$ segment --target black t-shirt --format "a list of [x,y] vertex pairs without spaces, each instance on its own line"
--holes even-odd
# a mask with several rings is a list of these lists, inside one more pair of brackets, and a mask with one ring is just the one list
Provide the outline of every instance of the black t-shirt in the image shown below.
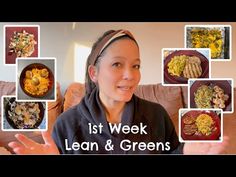
[[126,103],[120,124],[111,124],[106,121],[105,113],[98,95],[98,90],[94,89],[92,93],[84,97],[79,104],[60,115],[57,120],[53,130],[53,137],[61,153],[66,154],[145,154],[182,153],[182,145],[179,143],[177,135],[172,122],[166,110],[159,104],[144,100],[134,95],[130,101]]

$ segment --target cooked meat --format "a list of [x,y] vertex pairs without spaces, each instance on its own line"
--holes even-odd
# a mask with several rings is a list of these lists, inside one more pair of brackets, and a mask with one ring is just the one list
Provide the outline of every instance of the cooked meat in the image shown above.
[[187,116],[183,118],[183,123],[189,125],[194,123],[195,122],[195,118],[190,116]]
[[199,64],[195,63],[193,65],[192,63],[192,68],[195,75],[195,77],[200,77],[202,73],[201,70],[201,66]]
[[183,76],[187,78],[196,78],[200,77],[202,73],[201,62],[200,58],[195,56],[191,56],[191,58],[190,56],[186,62],[185,68],[184,68],[183,72]]
[[193,56],[191,57],[189,57],[188,60],[189,63],[196,63],[200,65],[201,63],[201,61],[199,57]]
[[190,76],[189,67],[188,65],[185,65],[185,67],[183,71],[183,76],[187,78],[188,78],[192,77]]
[[229,99],[229,95],[225,94],[223,89],[216,85],[216,86],[213,87],[213,91],[214,89],[212,100],[214,104],[213,107],[215,108],[219,108],[224,109],[226,107],[225,102]]
[[192,135],[196,133],[198,129],[196,125],[197,124],[192,124],[188,125],[185,125],[183,129],[183,133],[187,135]]
[[189,63],[187,64],[186,64],[183,72],[183,76],[187,78],[196,78],[200,77],[202,73],[202,69],[200,64],[196,63]]

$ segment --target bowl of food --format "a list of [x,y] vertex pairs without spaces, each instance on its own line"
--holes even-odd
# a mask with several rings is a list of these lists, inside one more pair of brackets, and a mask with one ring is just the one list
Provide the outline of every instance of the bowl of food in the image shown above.
[[37,129],[40,125],[42,122],[44,117],[45,111],[45,107],[42,102],[17,102],[14,96],[7,101],[7,102],[5,106],[5,111],[6,119],[10,126],[15,129]]
[[220,115],[213,111],[204,110],[204,111],[193,110],[187,112],[181,116],[181,136],[183,140],[219,140],[221,133],[221,126]]
[[173,52],[166,57],[164,61],[164,79],[165,83],[172,84],[187,84],[189,78],[209,78],[209,61],[204,55],[197,51],[193,50],[179,50]]
[[190,107],[193,108],[218,108],[223,110],[224,111],[232,111],[232,88],[230,84],[227,80],[197,80],[199,81],[194,81],[190,87]]
[[20,78],[19,80],[21,89],[23,90],[25,94],[31,97],[38,98],[42,98],[49,94],[53,91],[54,83],[54,76],[52,72],[46,65],[39,63],[32,63],[24,68],[20,74]]

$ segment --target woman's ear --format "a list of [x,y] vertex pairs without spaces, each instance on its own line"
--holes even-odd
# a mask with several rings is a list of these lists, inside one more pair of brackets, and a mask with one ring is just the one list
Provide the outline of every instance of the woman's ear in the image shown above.
[[95,66],[91,65],[88,67],[88,73],[91,80],[95,83],[97,82],[97,70]]

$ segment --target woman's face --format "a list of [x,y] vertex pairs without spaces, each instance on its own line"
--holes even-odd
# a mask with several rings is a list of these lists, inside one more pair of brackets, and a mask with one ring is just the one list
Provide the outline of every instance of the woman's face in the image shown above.
[[101,59],[100,58],[99,68],[96,75],[98,85],[99,85],[100,94],[100,98],[112,101],[126,102],[130,100],[140,80],[140,61],[139,50],[137,44],[133,41],[129,39],[125,38],[126,39],[120,39],[114,42],[105,50],[103,55]]

